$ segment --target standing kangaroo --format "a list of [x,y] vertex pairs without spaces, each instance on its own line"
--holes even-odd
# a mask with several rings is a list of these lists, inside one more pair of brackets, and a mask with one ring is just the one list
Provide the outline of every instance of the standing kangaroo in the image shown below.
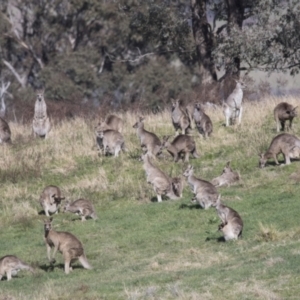
[[[52,228],[52,218],[49,219],[44,221],[44,239],[46,244],[47,252],[48,259],[51,264],[55,263],[55,257],[57,250],[62,253],[64,260],[64,265],[65,263],[64,269],[66,274],[69,274],[69,271],[72,270],[71,265],[77,258],[84,268],[88,269],[92,269],[85,255],[83,247],[81,242],[72,234],[68,232],[54,231]],[[51,250],[54,246],[54,250],[51,259]]]
[[242,113],[243,109],[242,107],[243,93],[243,89],[247,86],[243,83],[238,81],[236,81],[236,86],[232,93],[230,94],[226,100],[223,105],[223,110],[225,117],[226,126],[228,126],[234,124],[236,119],[238,118],[238,124],[241,124]]
[[63,208],[63,212],[67,212],[67,211],[78,214],[81,216],[81,220],[86,222],[86,218],[89,217],[90,217],[96,220],[97,218],[93,204],[92,205],[91,201],[84,199],[79,199],[75,201],[74,201],[71,203],[68,201],[67,200]]
[[10,128],[8,124],[4,119],[6,113],[5,96],[6,92],[7,94],[7,89],[9,88],[10,84],[10,82],[9,82],[5,84],[2,81],[2,84],[0,90],[1,107],[0,112],[0,144],[7,143],[11,144],[11,132]]
[[123,120],[120,118],[114,115],[108,115],[105,120],[100,120],[100,121],[97,127],[99,131],[100,130],[104,131],[107,130],[114,130],[119,132],[122,133],[123,129]]
[[118,131],[114,130],[102,130],[97,127],[96,130],[96,139],[98,147],[101,152],[102,150],[104,155],[108,154],[106,153],[114,154],[115,157],[118,157],[121,150],[124,152],[128,151],[127,150],[125,146],[125,143],[123,135]]
[[243,226],[243,222],[239,214],[233,209],[229,207],[222,204],[220,200],[220,196],[218,199],[215,205],[214,205],[217,211],[217,213],[220,218],[222,222],[219,226],[219,231],[220,229],[223,233],[225,241],[231,240],[233,239],[237,240],[242,234]]
[[0,282],[2,278],[2,277],[6,275],[7,279],[7,281],[11,280],[13,276],[17,275],[18,272],[23,269],[28,270],[33,273],[34,273],[34,269],[29,265],[20,260],[17,256],[11,255],[7,255],[1,258],[0,259]]
[[297,106],[295,107],[294,107],[286,102],[280,102],[274,109],[274,117],[276,124],[277,128],[277,132],[279,132],[280,130],[280,123],[281,125],[281,131],[283,131],[285,130],[285,122],[288,121],[289,121],[289,125],[287,128],[288,130],[293,128],[292,127],[293,118],[297,116],[297,114],[296,110]]
[[171,116],[173,125],[175,129],[176,135],[180,134],[178,133],[179,128],[182,132],[182,134],[188,133],[188,131],[190,128],[190,119],[188,115],[185,110],[181,107],[180,102],[180,101],[178,98],[175,102],[172,98],[172,111]]
[[230,162],[229,160],[223,170],[221,175],[213,179],[211,182],[213,185],[218,187],[226,185],[227,186],[229,186],[234,183],[240,180],[240,176],[238,172],[232,170],[230,166]]
[[190,164],[183,174],[186,177],[191,189],[195,196],[192,200],[194,203],[194,201],[198,202],[201,207],[205,209],[209,209],[208,208],[216,203],[219,196],[219,194],[215,186],[209,182],[195,177],[193,174],[194,170],[192,166]]
[[176,136],[174,140],[171,143],[169,140],[170,136],[164,136],[163,139],[161,147],[162,150],[165,149],[171,154],[175,162],[178,162],[181,157],[181,155],[184,155],[184,161],[187,162],[189,161],[189,153],[193,153],[192,154],[194,158],[198,158],[199,156],[196,150],[196,145],[193,137],[188,135],[183,135],[179,134],[181,135]]
[[46,103],[44,99],[44,90],[38,90],[37,93],[37,98],[35,104],[33,121],[32,124],[34,136],[36,137],[38,136],[42,138],[47,138],[48,135],[51,128],[51,125],[49,117],[47,115],[47,107]]
[[285,160],[285,164],[287,165],[291,163],[290,159],[299,156],[300,145],[300,141],[296,136],[286,133],[282,133],[273,138],[273,139],[267,151],[267,152],[260,154],[259,165],[260,168],[266,167],[265,166],[269,158],[273,158],[275,161],[276,165],[280,165],[277,159],[277,155],[281,153],[284,155]]
[[59,188],[56,186],[50,185],[46,187],[45,188],[40,197],[39,201],[47,217],[48,215],[49,217],[49,213],[53,214],[58,212],[59,206],[61,202],[66,197],[61,197],[61,192]]
[[[180,179],[174,179],[174,180],[167,175],[157,167],[152,164],[150,160],[148,153],[141,155],[141,159],[143,162],[143,167],[146,173],[148,183],[152,184],[154,190],[157,195],[158,202],[162,202],[162,195],[166,195],[171,199],[179,199],[182,194],[182,184],[180,187]],[[175,192],[173,191],[175,186]]]
[[199,133],[200,134],[202,134],[204,138],[206,138],[210,136],[213,131],[213,126],[212,122],[210,118],[203,110],[200,103],[196,103],[195,106],[194,110],[193,115],[194,120]]
[[153,158],[161,153],[161,142],[160,140],[155,134],[144,129],[144,117],[139,117],[138,121],[132,127],[137,129],[137,135],[140,141],[141,147],[143,150],[146,149],[146,152]]

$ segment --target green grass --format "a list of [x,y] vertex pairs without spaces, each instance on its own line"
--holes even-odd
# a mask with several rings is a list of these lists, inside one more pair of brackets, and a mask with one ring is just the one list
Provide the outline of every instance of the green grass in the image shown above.
[[[0,282],[0,299],[298,299],[300,292],[299,260],[300,256],[299,198],[300,186],[298,182],[289,179],[290,174],[299,172],[299,161],[293,162],[290,166],[278,167],[271,165],[262,170],[258,169],[258,153],[265,150],[274,135],[274,125],[269,117],[261,126],[251,126],[252,119],[245,114],[245,126],[228,129],[218,125],[222,117],[219,112],[211,112],[215,127],[214,136],[208,140],[204,140],[195,135],[198,149],[202,156],[198,159],[189,159],[194,168],[196,176],[209,180],[220,174],[227,161],[231,160],[232,168],[240,172],[242,179],[238,184],[218,189],[225,203],[239,212],[244,222],[243,238],[234,242],[221,242],[221,233],[216,230],[220,221],[214,209],[203,210],[190,202],[192,194],[188,185],[184,188],[183,198],[178,201],[166,200],[160,203],[150,200],[156,197],[153,190],[146,182],[142,163],[137,160],[139,148],[135,132],[131,127],[132,120],[127,115],[127,126],[124,134],[130,151],[118,158],[110,157],[99,157],[93,147],[93,135],[90,128],[85,122],[78,120],[71,125],[66,123],[54,130],[47,141],[35,141],[28,136],[24,145],[17,143],[12,148],[2,146],[3,160],[0,164],[1,191],[0,210],[0,257],[12,253],[36,268],[35,275],[22,271],[8,283],[5,279]],[[84,197],[94,202],[98,219],[81,222],[79,217],[70,213],[54,215],[54,230],[73,232],[83,243],[87,257],[94,269],[86,271],[76,262],[74,271],[65,276],[63,269],[63,259],[61,253],[56,255],[56,264],[53,269],[48,262],[43,237],[43,215],[38,214],[41,210],[38,200],[42,189],[49,184],[59,185],[68,199],[73,200]],[[174,132],[167,114],[146,119],[145,127],[150,129],[155,127],[159,136]],[[164,158],[154,162],[173,177],[182,173],[186,165],[181,162],[174,164],[166,153]],[[77,134],[67,133],[66,127],[76,128]],[[13,130],[30,130],[13,124]],[[295,133],[300,128],[296,122]]]

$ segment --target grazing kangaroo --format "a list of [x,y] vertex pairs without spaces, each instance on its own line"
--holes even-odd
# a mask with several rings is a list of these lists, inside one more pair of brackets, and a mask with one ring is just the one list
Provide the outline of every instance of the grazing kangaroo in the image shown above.
[[39,137],[43,138],[47,138],[48,135],[51,128],[51,125],[49,117],[47,115],[47,107],[46,103],[44,99],[44,90],[38,90],[37,93],[37,98],[35,104],[34,115],[32,124],[33,128],[33,132],[35,137],[39,136]]
[[213,131],[213,126],[212,122],[210,118],[203,110],[200,103],[196,103],[195,106],[194,113],[193,111],[193,116],[196,126],[200,135],[201,133],[205,139],[206,138],[210,136]]
[[242,234],[243,226],[243,222],[239,214],[233,209],[229,207],[222,204],[219,196],[218,199],[215,205],[214,205],[220,218],[222,222],[219,226],[219,230],[223,232],[224,237],[225,241],[228,241],[233,239],[237,240]]
[[182,134],[188,133],[188,131],[190,128],[190,119],[185,110],[181,107],[180,102],[180,101],[178,98],[175,102],[172,98],[172,112],[171,116],[173,125],[175,129],[176,135],[180,134],[178,133],[179,128],[182,132]]
[[7,94],[7,89],[9,88],[10,84],[10,82],[9,82],[5,84],[2,81],[2,85],[0,89],[1,108],[0,111],[0,144],[7,143],[11,143],[11,132],[10,128],[8,124],[4,119],[6,113],[5,96],[6,92]]
[[[85,255],[84,250],[82,244],[72,233],[66,232],[56,231],[52,229],[52,218],[49,219],[44,221],[44,234],[45,232],[44,239],[46,244],[47,250],[47,254],[49,261],[51,264],[55,263],[55,257],[57,250],[62,253],[64,260],[65,265],[64,269],[66,274],[69,274],[69,271],[72,270],[71,265],[77,258],[84,268],[88,269],[92,269]],[[51,250],[54,246],[54,250],[51,259]]]
[[176,136],[174,140],[170,143],[169,140],[170,136],[164,136],[163,139],[161,147],[162,150],[165,149],[171,154],[175,162],[178,162],[181,157],[182,153],[185,156],[184,161],[187,162],[189,161],[189,153],[193,153],[192,154],[194,158],[198,158],[199,156],[196,150],[196,145],[193,137],[188,135],[183,135],[179,134],[181,135]]
[[286,133],[282,133],[273,138],[273,139],[267,151],[267,152],[260,154],[259,165],[260,168],[266,167],[265,166],[269,158],[273,158],[275,161],[276,165],[280,165],[277,159],[277,155],[281,153],[284,155],[285,160],[285,164],[287,165],[291,163],[290,159],[293,158],[297,157],[299,154],[300,145],[300,141],[296,136]]
[[115,157],[119,156],[120,151],[126,152],[127,150],[125,146],[125,143],[123,135],[119,132],[115,130],[108,130],[102,131],[101,129],[97,128],[96,133],[97,138],[96,139],[98,146],[99,150],[102,151],[105,156],[107,153],[114,154]]
[[49,217],[49,213],[53,214],[58,212],[59,206],[61,202],[66,197],[61,197],[61,192],[59,188],[57,186],[49,185],[43,191],[40,197],[39,201],[47,217],[48,215]]
[[[182,194],[182,189],[183,188],[178,185],[179,180],[177,179],[174,180],[167,175],[157,167],[152,164],[150,160],[149,155],[146,153],[141,156],[141,160],[143,161],[143,167],[146,173],[147,179],[147,183],[153,184],[152,185],[154,190],[157,195],[157,198],[158,202],[162,202],[162,195],[166,195],[167,196],[171,199],[179,199]],[[173,189],[175,185],[175,193]]]
[[145,118],[143,117],[139,117],[138,121],[132,127],[137,129],[137,135],[140,141],[141,147],[144,150],[153,158],[161,153],[161,142],[160,140],[155,134],[144,129],[144,124],[143,122]]
[[223,105],[223,111],[225,116],[226,126],[228,126],[234,124],[236,119],[238,118],[238,124],[242,123],[241,122],[242,114],[243,107],[242,109],[243,92],[243,88],[247,87],[246,86],[243,82],[236,81],[236,86],[232,93],[230,94],[226,100]]
[[209,209],[208,208],[216,203],[218,198],[219,194],[215,186],[209,182],[195,177],[193,174],[194,170],[192,166],[190,164],[183,174],[186,177],[191,189],[195,196],[192,200],[194,202],[198,202],[201,207],[205,209]]
[[229,160],[223,170],[221,175],[213,179],[211,182],[213,185],[218,187],[226,185],[227,186],[229,186],[234,183],[240,180],[240,176],[238,172],[232,170],[230,166],[230,162]]
[[0,259],[0,282],[2,278],[2,277],[6,275],[7,281],[11,280],[13,275],[14,276],[18,274],[17,273],[21,270],[28,270],[33,273],[34,273],[34,269],[29,265],[20,260],[17,256],[13,255],[7,255],[1,258]]
[[294,107],[286,102],[280,102],[274,109],[274,117],[277,127],[277,132],[279,132],[280,130],[280,123],[281,125],[281,131],[283,131],[285,130],[285,122],[288,121],[289,121],[289,127],[288,125],[287,129],[292,129],[292,126],[293,118],[297,116],[297,114],[296,110],[297,106],[295,107]]
[[66,201],[65,205],[63,207],[63,212],[70,212],[75,213],[80,215],[82,221],[86,221],[86,217],[90,217],[96,220],[97,218],[93,204],[92,205],[91,201],[84,199],[79,199],[75,201],[74,200],[71,204],[69,201]]
[[114,130],[119,132],[122,133],[123,129],[123,120],[120,118],[114,115],[108,115],[105,120],[100,120],[100,121],[97,127],[99,131],[100,130],[103,131],[110,130]]

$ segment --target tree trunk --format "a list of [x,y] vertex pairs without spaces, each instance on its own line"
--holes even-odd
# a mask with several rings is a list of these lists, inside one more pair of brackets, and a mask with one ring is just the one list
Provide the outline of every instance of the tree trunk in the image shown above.
[[192,13],[192,25],[193,33],[197,51],[198,60],[200,71],[202,84],[212,83],[217,81],[217,74],[215,69],[215,65],[212,57],[212,53],[214,44],[214,38],[212,30],[210,25],[207,19],[206,10],[206,0],[191,0],[190,4]]

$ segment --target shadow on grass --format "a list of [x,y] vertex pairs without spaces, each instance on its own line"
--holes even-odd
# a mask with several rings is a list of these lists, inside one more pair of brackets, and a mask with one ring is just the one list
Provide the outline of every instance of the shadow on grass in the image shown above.
[[179,209],[204,209],[198,204],[181,204],[179,207]]
[[[57,268],[63,270],[64,270],[64,264],[62,263],[58,263],[60,264],[48,264],[40,265],[39,268],[44,271],[47,272],[53,272],[55,268]],[[80,265],[72,265],[72,269],[74,270],[75,269],[82,269],[84,268]]]
[[204,240],[207,241],[214,241],[221,242],[225,242],[225,238],[222,236],[220,237],[208,237]]

